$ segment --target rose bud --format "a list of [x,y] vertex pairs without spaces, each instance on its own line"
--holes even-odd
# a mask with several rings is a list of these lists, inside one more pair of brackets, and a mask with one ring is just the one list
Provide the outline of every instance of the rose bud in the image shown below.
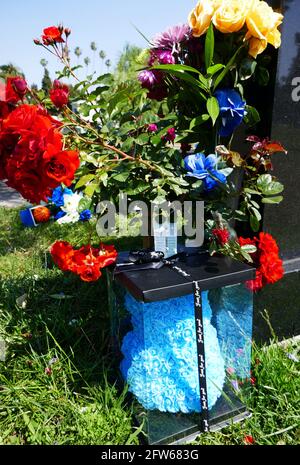
[[154,133],[158,131],[158,127],[157,126],[155,123],[152,123],[148,125],[148,132]]
[[21,98],[25,96],[28,90],[27,82],[23,79],[24,78],[18,77],[12,79],[12,85],[15,91],[20,97]]
[[35,39],[33,40],[36,45],[42,45],[41,41],[39,39]]
[[67,28],[64,29],[64,30],[66,37],[70,36],[71,32],[71,29]]
[[69,98],[69,87],[66,85],[61,83],[57,80],[55,80],[53,84],[53,88],[50,92],[50,98],[53,104],[59,109],[63,108],[64,106],[68,104]]

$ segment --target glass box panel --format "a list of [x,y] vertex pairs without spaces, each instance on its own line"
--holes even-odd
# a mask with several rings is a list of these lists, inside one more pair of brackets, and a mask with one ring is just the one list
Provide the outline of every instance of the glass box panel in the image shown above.
[[[122,376],[134,398],[135,412],[138,423],[143,422],[144,428],[149,444],[168,444],[184,442],[189,438],[195,437],[201,430],[201,412],[194,298],[194,294],[150,303],[139,302],[126,291],[122,286],[115,283],[112,289],[115,298],[111,299],[113,310],[113,327],[115,346],[119,344],[120,368]],[[207,388],[210,426],[212,430],[222,427],[224,422],[243,417],[246,413],[246,408],[242,401],[249,388],[249,380],[251,376],[251,350],[253,307],[253,295],[243,283],[232,286],[202,291],[202,302],[206,365]]]

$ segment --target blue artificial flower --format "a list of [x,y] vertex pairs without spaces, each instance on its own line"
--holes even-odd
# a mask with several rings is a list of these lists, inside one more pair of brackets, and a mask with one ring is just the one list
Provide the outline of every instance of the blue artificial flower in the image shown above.
[[66,212],[64,212],[60,210],[55,216],[54,219],[57,220],[58,220],[66,215]]
[[213,154],[206,157],[203,153],[199,153],[187,156],[184,160],[185,169],[190,172],[187,175],[204,181],[204,188],[206,191],[210,191],[217,187],[219,183],[226,184],[226,176],[222,173],[216,169],[217,161],[217,156]]
[[220,110],[220,114],[222,121],[221,128],[219,132],[220,136],[226,137],[231,136],[234,131],[241,123],[246,113],[246,108],[245,110],[246,103],[238,92],[232,89],[226,89],[222,90],[218,90],[215,94],[219,104]]
[[64,189],[60,186],[53,190],[52,195],[48,200],[51,204],[52,203],[58,207],[60,207],[64,206],[64,195],[72,195],[73,193],[71,189],[65,188]]
[[[124,357],[121,363],[121,371],[129,386],[129,390],[146,409],[174,413],[180,412],[185,413],[200,412],[200,399],[198,369],[198,363],[194,309],[194,296],[191,295],[159,302],[145,303],[138,302],[131,295],[125,294],[124,305],[131,316],[132,324],[132,330],[124,337],[121,349]],[[206,339],[206,346],[205,350],[207,363],[208,403],[209,410],[213,407],[222,394],[222,389],[226,378],[224,362],[217,336],[217,332],[211,323],[212,311],[208,297],[208,292],[202,292],[203,310],[203,322]],[[180,327],[185,336],[177,334]]]
[[84,210],[80,213],[80,221],[89,221],[91,219],[92,215],[91,211],[88,209]]

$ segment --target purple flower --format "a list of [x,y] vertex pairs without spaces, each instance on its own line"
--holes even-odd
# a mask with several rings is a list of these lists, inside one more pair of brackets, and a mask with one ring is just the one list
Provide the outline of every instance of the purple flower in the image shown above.
[[154,133],[158,131],[158,126],[154,123],[150,124],[148,126],[148,132]]
[[158,71],[154,70],[153,71],[149,70],[144,70],[139,73],[138,78],[143,88],[145,88],[151,90],[155,85],[160,83],[162,80],[162,73]]
[[168,64],[175,64],[175,59],[171,51],[167,50],[160,50],[156,52],[156,56],[159,63],[163,65],[163,64],[167,65]]
[[191,30],[188,24],[178,24],[180,25],[172,26],[162,33],[156,35],[153,40],[152,43],[155,48],[163,48],[171,50],[173,52],[179,52],[181,43],[186,41],[191,35]]

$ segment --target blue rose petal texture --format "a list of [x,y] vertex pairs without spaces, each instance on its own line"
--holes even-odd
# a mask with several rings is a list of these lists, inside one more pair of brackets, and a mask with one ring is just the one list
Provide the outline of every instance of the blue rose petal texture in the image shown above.
[[246,114],[246,103],[238,92],[233,89],[223,89],[215,92],[215,96],[218,101],[220,109],[221,127],[219,131],[219,135],[223,137],[227,137],[231,136],[236,128],[242,123],[243,119]]
[[[125,300],[125,306],[131,315],[133,330],[126,335],[121,348],[124,358],[121,364],[121,371],[124,378],[129,383],[129,389],[146,409],[174,413],[181,412],[186,413],[201,412],[198,373],[195,320],[194,315],[194,299],[193,295],[182,297],[161,302],[146,304],[137,301],[127,294]],[[206,338],[206,351],[208,398],[209,409],[211,409],[222,394],[222,390],[225,379],[225,371],[224,360],[221,353],[216,330],[211,324],[212,312],[207,296],[207,292],[203,292],[204,327]]]
[[217,170],[217,164],[218,160],[216,155],[212,154],[206,157],[203,153],[192,154],[184,158],[184,164],[185,168],[188,172],[187,176],[193,177],[200,180],[203,180],[204,184],[204,191],[211,191],[216,188],[220,184],[226,184],[227,180],[224,174]]

